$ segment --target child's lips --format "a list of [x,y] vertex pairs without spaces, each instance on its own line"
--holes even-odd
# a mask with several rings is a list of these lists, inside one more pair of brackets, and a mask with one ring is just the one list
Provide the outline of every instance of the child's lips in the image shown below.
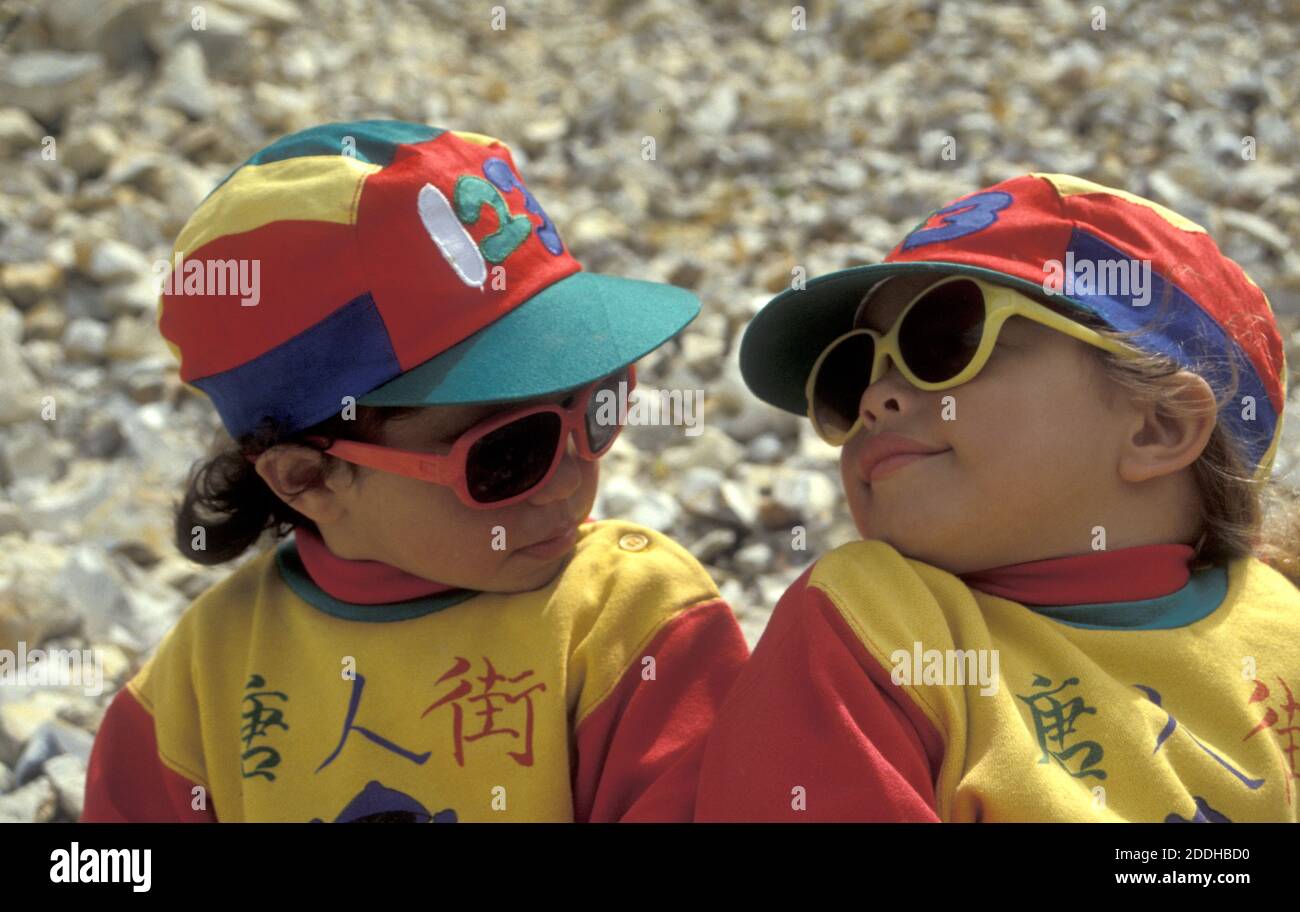
[[867,481],[871,484],[913,462],[925,459],[934,456],[946,451],[931,453],[908,453],[891,456],[877,462],[871,467]]
[[516,553],[542,559],[551,559],[562,556],[568,553],[576,542],[578,530],[577,524],[572,524],[556,535],[526,547],[518,549]]
[[869,485],[889,475],[914,462],[949,451],[951,448],[934,447],[894,433],[883,433],[866,441],[857,454],[855,462],[859,480]]

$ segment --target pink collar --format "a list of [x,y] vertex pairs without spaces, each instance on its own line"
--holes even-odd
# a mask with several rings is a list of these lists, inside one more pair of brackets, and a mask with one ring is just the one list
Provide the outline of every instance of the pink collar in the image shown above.
[[302,526],[295,526],[294,533],[295,545],[303,565],[313,582],[335,599],[354,604],[387,604],[452,591],[457,588],[425,579],[380,561],[344,559],[332,553],[319,535]]
[[[1024,604],[1041,605],[1072,605],[1150,599],[1176,592],[1189,582],[1195,549],[1183,544],[1157,544],[1040,560],[975,571],[959,576],[970,587]],[[386,604],[452,591],[458,588],[430,581],[380,561],[344,559],[331,552],[319,535],[299,525],[294,531],[295,545],[308,575],[321,589],[340,601],[356,604]]]
[[[294,526],[294,542],[303,566],[313,582],[328,594],[339,601],[360,605],[386,604],[460,590],[455,587],[428,580],[381,561],[344,559],[334,554],[318,534],[302,526]],[[590,515],[583,524],[595,522]]]
[[1126,548],[1111,552],[1101,551],[1015,564],[963,574],[959,577],[972,588],[1025,604],[1061,606],[1149,599],[1170,594],[1186,586],[1190,579],[1195,548],[1182,544],[1157,544]]

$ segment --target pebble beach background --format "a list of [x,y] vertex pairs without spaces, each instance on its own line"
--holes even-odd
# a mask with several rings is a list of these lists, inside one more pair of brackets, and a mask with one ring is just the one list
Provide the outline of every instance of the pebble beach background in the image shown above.
[[[175,364],[157,330],[154,268],[204,195],[240,161],[281,135],[322,122],[391,117],[493,135],[510,143],[523,175],[585,268],[688,286],[703,298],[704,312],[679,339],[637,364],[640,386],[705,391],[702,433],[688,437],[680,427],[630,427],[604,462],[596,515],[628,518],[671,534],[708,566],[754,643],[779,595],[813,557],[857,536],[840,496],[836,456],[801,420],[767,407],[745,391],[735,360],[744,323],[802,267],[808,276],[881,259],[926,212],[952,198],[1026,171],[1064,171],[1152,198],[1199,222],[1271,297],[1294,367],[1300,366],[1300,183],[1300,2],[961,3],[915,0],[839,2],[503,2],[505,28],[492,4],[427,0],[228,0],[200,3],[159,0],[0,0],[0,649],[95,649],[104,657],[104,691],[0,684],[0,822],[77,819],[91,741],[106,705],[189,603],[240,563],[209,569],[186,562],[171,544],[172,510],[190,468],[222,430],[214,409],[179,383]],[[1289,421],[1276,474],[1300,486],[1300,420]],[[806,529],[805,550],[790,546],[793,526]],[[643,159],[643,137],[654,137],[655,159]]]

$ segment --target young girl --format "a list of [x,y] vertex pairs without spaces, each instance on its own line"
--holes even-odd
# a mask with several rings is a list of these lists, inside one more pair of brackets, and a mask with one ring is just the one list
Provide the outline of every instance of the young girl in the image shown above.
[[617,437],[606,399],[635,380],[633,361],[673,336],[699,312],[694,296],[673,287],[581,272],[501,142],[394,120],[325,125],[280,139],[235,170],[200,206],[178,239],[158,324],[181,361],[181,379],[211,397],[233,441],[193,475],[176,519],[176,544],[195,561],[215,565],[241,556],[269,528],[286,539],[198,598],[108,709],[90,759],[83,819],[89,821],[585,821],[690,819],[701,738],[748,652],[738,626],[705,570],[667,536],[620,521],[584,522],[595,500],[598,461]]
[[819,558],[785,593],[706,743],[696,809],[699,820],[1042,821],[1297,821],[1300,669],[1300,521],[1294,496],[1280,503],[1264,529],[1261,512],[1286,400],[1283,342],[1265,296],[1198,226],[1156,203],[1063,174],[1030,174],[966,196],[932,213],[879,265],[848,269],[779,296],[753,319],[740,352],[745,381],[766,402],[809,416],[820,436],[841,450],[844,493],[863,539]]

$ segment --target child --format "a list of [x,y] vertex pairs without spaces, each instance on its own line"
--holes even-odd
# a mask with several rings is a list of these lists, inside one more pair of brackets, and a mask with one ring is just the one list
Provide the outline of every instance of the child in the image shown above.
[[180,361],[182,379],[211,398],[235,444],[195,472],[176,519],[176,544],[194,560],[211,565],[237,558],[269,528],[293,537],[249,561],[195,602],[107,710],[90,758],[83,821],[589,821],[690,819],[700,740],[748,652],[738,625],[704,569],[665,535],[618,520],[582,523],[595,501],[597,462],[618,435],[608,398],[634,379],[632,362],[679,332],[699,311],[694,295],[670,286],[581,272],[500,141],[393,120],[322,125],[281,139],[236,168],[203,202],[179,236],[158,325]]
[[778,296],[755,317],[742,341],[741,366],[747,383],[760,399],[807,416],[827,442],[840,446],[844,492],[862,538],[819,558],[785,593],[705,743],[696,820],[1047,821],[1296,821],[1300,816],[1296,766],[1300,684],[1300,593],[1293,584],[1300,533],[1294,501],[1283,509],[1290,530],[1275,542],[1259,535],[1260,501],[1278,440],[1287,380],[1282,340],[1265,296],[1197,225],[1155,203],[1064,174],[1030,174],[964,197],[924,219],[881,264],[847,269]]

